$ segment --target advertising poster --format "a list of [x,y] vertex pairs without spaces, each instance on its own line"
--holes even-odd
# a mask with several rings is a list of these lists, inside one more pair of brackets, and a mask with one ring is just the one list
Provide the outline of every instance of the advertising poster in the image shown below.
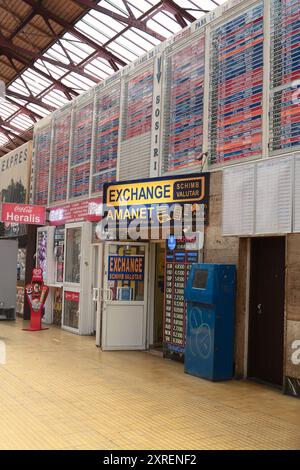
[[[13,203],[27,203],[29,195],[30,171],[31,167],[32,147],[32,143],[28,142],[0,158],[0,202]],[[0,225],[0,237],[17,237],[26,233],[26,225],[21,225],[15,222],[6,222]]]

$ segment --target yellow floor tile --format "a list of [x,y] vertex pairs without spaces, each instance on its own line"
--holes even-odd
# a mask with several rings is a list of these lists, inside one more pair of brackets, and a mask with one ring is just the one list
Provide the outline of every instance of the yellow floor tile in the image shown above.
[[7,362],[0,366],[0,449],[205,449],[300,449],[300,400],[282,395],[279,391],[245,381],[233,381],[214,383],[184,374],[182,365],[144,352],[103,352],[96,347],[94,337],[79,337],[53,327],[46,331],[31,333],[22,331],[22,321],[12,322],[0,322],[0,340],[5,341],[7,349]]

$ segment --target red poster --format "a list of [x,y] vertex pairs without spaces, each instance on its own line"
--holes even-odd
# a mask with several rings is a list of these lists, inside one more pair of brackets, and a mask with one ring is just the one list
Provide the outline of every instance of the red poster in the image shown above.
[[94,198],[96,199],[91,199],[72,203],[61,206],[55,207],[50,210],[49,223],[56,226],[63,225],[67,223],[73,222],[86,221],[97,221],[101,220],[102,216],[102,198]]
[[44,225],[46,221],[46,208],[43,206],[31,205],[11,203],[2,203],[1,214],[1,222],[14,223],[33,225]]
[[79,294],[78,292],[66,291],[65,292],[65,299],[66,301],[70,301],[79,302]]

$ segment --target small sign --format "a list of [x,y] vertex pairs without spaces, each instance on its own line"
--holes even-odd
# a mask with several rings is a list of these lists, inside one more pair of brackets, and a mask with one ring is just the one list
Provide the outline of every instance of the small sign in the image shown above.
[[115,255],[110,255],[108,261],[108,281],[144,281],[144,256],[142,255],[123,256]]
[[43,206],[22,204],[10,203],[2,203],[1,208],[1,221],[7,223],[15,223],[33,225],[44,225],[46,221],[46,208]]
[[79,302],[79,298],[80,294],[78,292],[66,291],[65,292],[65,301],[68,301]]
[[58,226],[63,225],[67,223],[83,221],[97,222],[101,220],[102,216],[102,211],[103,207],[101,198],[92,198],[84,201],[80,201],[51,208],[49,218],[49,224],[53,226]]
[[168,239],[168,246],[169,250],[173,251],[175,249],[176,245],[176,239],[174,235],[170,235]]
[[117,207],[124,206],[132,206],[162,204],[185,203],[202,203],[207,202],[208,196],[209,174],[203,173],[196,176],[191,175],[189,176],[163,177],[154,179],[150,179],[136,182],[128,181],[117,183],[108,184],[104,186],[104,202],[109,206]]

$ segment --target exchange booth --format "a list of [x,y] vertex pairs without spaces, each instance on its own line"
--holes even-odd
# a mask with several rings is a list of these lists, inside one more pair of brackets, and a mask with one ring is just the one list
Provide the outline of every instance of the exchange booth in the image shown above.
[[185,371],[190,374],[215,381],[229,379],[233,377],[234,326],[234,321],[236,278],[235,265],[208,264],[200,263],[192,266],[188,280],[185,294],[187,303],[187,326],[185,356]]
[[[114,182],[104,186],[104,218],[108,224],[105,228],[101,225],[99,232],[103,230],[107,237],[101,244],[103,248],[103,283],[98,283],[98,288],[93,288],[93,297],[97,305],[97,327],[96,344],[104,350],[144,350],[149,348],[159,354],[164,354],[167,349],[172,352],[177,351],[184,352],[185,328],[185,317],[184,288],[190,266],[198,260],[199,249],[195,246],[189,247],[178,239],[172,255],[166,248],[168,239],[162,235],[162,223],[170,223],[170,227],[176,217],[182,216],[185,203],[190,204],[195,212],[200,204],[206,207],[200,214],[208,213],[209,174],[157,178],[134,182],[130,181]],[[147,228],[138,238],[132,239],[129,228],[133,223],[137,226],[142,225]],[[177,210],[165,210],[177,203]],[[110,232],[110,223],[116,228]]]

